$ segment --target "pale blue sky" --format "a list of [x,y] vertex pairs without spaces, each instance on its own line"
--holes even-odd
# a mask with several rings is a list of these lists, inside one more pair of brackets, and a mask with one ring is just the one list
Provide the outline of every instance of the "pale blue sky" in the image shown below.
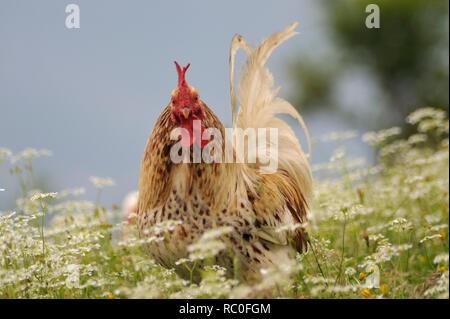
[[[315,1],[169,1],[159,2],[143,1],[83,0],[73,1],[51,0],[40,1],[2,0],[0,4],[0,145],[17,152],[27,147],[48,148],[55,154],[51,157],[37,160],[37,167],[59,189],[81,186],[86,188],[90,199],[94,196],[88,178],[93,175],[113,178],[118,185],[105,191],[104,203],[120,203],[127,192],[137,187],[139,165],[146,141],[155,120],[169,101],[169,95],[177,82],[173,60],[191,64],[187,77],[189,83],[197,88],[201,97],[216,113],[226,126],[230,123],[228,75],[228,54],[231,38],[236,33],[242,34],[250,43],[254,43],[294,21],[299,21],[298,31],[302,34],[291,39],[275,51],[268,64],[274,74],[276,83],[282,86],[281,95],[287,97],[293,88],[289,81],[286,62],[300,54],[319,54],[330,49],[322,33],[323,19]],[[315,136],[347,128],[345,124],[331,114],[306,118],[311,134]],[[65,6],[70,3],[79,4],[81,13],[81,28],[69,30],[65,26]],[[332,152],[332,148],[317,147],[313,152],[314,162],[326,160]],[[367,150],[357,142],[356,151],[363,152]]]

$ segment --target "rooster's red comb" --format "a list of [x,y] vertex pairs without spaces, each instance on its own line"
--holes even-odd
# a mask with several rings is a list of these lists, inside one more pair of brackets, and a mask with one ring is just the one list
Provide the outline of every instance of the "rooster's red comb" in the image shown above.
[[185,86],[186,84],[185,77],[185,73],[189,67],[190,65],[190,63],[188,63],[182,70],[178,63],[179,62],[175,61],[173,62],[175,63],[178,75],[178,87]]

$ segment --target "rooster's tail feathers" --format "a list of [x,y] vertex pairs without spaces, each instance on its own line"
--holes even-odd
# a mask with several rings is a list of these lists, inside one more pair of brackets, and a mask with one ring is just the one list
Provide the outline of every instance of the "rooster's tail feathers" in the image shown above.
[[[301,188],[306,198],[310,198],[312,186],[312,180],[309,163],[291,127],[283,120],[274,115],[279,114],[288,114],[298,120],[305,133],[308,144],[309,154],[311,154],[310,139],[308,131],[302,117],[290,103],[276,96],[279,88],[273,89],[273,77],[271,72],[264,66],[272,51],[283,42],[296,34],[294,30],[298,23],[292,23],[282,32],[276,32],[263,41],[261,45],[252,50],[241,35],[234,35],[230,50],[230,87],[231,107],[233,128],[276,128],[278,132],[278,168],[287,172]],[[236,91],[233,86],[234,66],[234,57],[239,48],[243,49],[248,56],[245,64],[239,76]],[[239,108],[236,116],[234,116],[236,99],[239,104]],[[244,170],[248,171],[248,166]]]

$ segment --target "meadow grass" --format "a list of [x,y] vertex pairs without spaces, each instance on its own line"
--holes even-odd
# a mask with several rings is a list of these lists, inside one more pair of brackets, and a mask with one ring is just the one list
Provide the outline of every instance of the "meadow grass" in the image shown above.
[[[309,247],[307,252],[297,255],[295,260],[277,269],[264,269],[262,282],[248,284],[225,278],[225,269],[214,265],[206,267],[202,281],[198,285],[180,278],[172,271],[155,264],[143,251],[142,244],[163,239],[174,223],[155,224],[153,235],[143,240],[138,237],[135,226],[121,221],[120,207],[105,208],[100,204],[102,189],[114,184],[112,180],[95,177],[91,179],[98,189],[97,201],[93,202],[82,200],[83,189],[65,190],[52,193],[43,193],[35,187],[33,161],[36,157],[49,155],[49,151],[29,149],[14,155],[8,149],[0,148],[0,168],[3,173],[0,184],[0,196],[12,196],[16,205],[13,211],[0,211],[0,298],[274,298],[449,298],[449,161],[448,118],[444,112],[431,108],[423,108],[412,113],[407,119],[410,125],[416,125],[418,133],[406,139],[400,138],[401,129],[396,128],[366,133],[361,138],[378,149],[378,159],[375,165],[366,165],[364,160],[347,157],[344,148],[338,148],[329,162],[313,166],[313,171],[323,170],[330,178],[314,182],[314,206],[307,226]],[[216,239],[224,232],[217,230],[207,235],[208,240],[193,247],[188,258],[178,262],[183,263],[211,257],[223,248]],[[322,142],[356,138],[355,133],[332,134],[322,138]],[[11,187],[14,178],[21,189],[14,193]]]

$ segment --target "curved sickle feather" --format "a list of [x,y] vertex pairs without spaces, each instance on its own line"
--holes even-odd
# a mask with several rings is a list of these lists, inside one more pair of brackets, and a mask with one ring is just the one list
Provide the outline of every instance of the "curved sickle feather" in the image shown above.
[[235,34],[232,41],[230,48],[229,63],[229,70],[230,92],[230,99],[231,111],[232,123],[232,127],[234,127],[235,119],[234,113],[235,109],[235,99],[233,87],[234,67],[234,60],[237,52],[241,47],[245,52],[249,58],[252,53],[247,43],[243,37],[239,34]]
[[[232,128],[235,124],[235,114],[234,116],[236,102],[235,101],[234,86],[233,88],[234,80],[234,61],[237,51],[241,48],[245,51],[248,57],[250,58],[252,54],[252,50],[250,48],[248,44],[242,36],[238,34],[234,34],[230,48],[229,63],[229,71],[230,93],[230,102],[231,110]],[[308,159],[310,163],[312,156],[311,149],[311,142],[310,135],[302,116],[298,112],[294,115],[289,112],[287,113],[297,119],[301,126],[305,134],[307,140],[308,146]],[[286,34],[292,32],[298,23],[290,23],[286,28],[284,32],[282,32]],[[269,50],[267,57],[263,60],[267,59],[271,52],[279,43],[273,46],[272,50]],[[275,36],[277,37],[281,34],[278,32],[271,36]],[[263,46],[265,42],[271,38],[265,40],[261,46]],[[293,33],[289,37],[295,34],[297,33]]]

